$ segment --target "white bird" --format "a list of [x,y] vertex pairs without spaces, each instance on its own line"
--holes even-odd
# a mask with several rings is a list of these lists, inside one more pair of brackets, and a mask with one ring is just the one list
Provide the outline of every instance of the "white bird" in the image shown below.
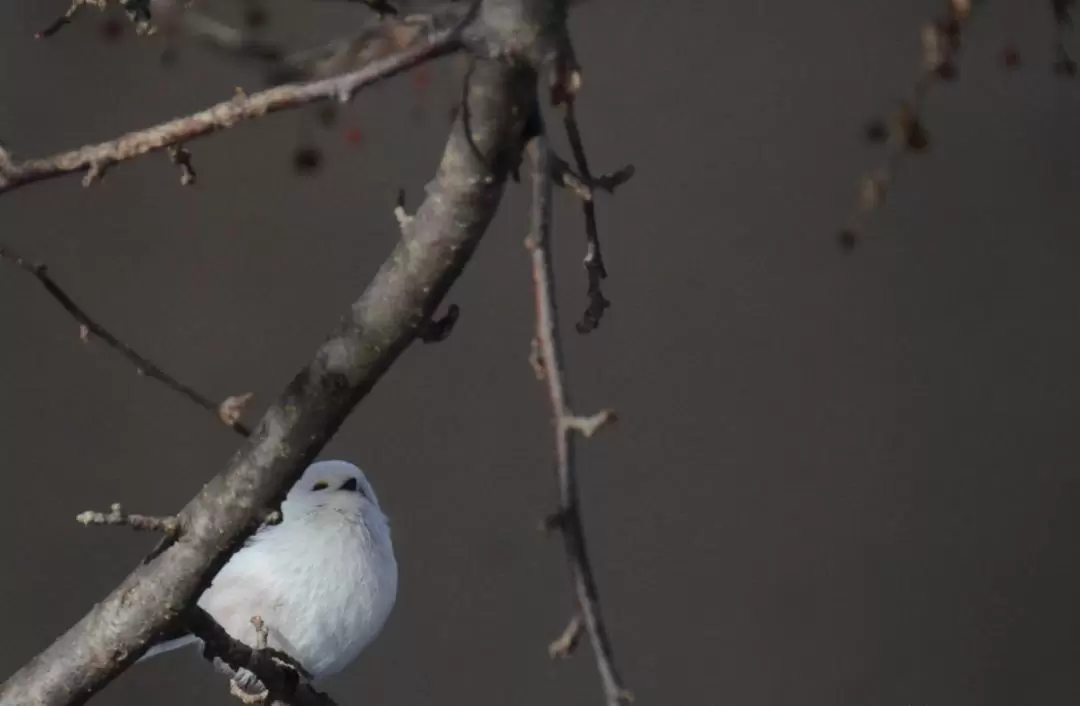
[[[340,672],[379,634],[394,605],[397,591],[398,572],[390,536],[389,523],[364,472],[349,462],[333,460],[314,463],[306,469],[281,505],[282,522],[262,527],[229,559],[197,602],[234,638],[255,648],[259,639],[251,617],[260,616],[267,631],[267,646],[287,653],[316,680]],[[201,641],[191,634],[153,647],[139,660]]]

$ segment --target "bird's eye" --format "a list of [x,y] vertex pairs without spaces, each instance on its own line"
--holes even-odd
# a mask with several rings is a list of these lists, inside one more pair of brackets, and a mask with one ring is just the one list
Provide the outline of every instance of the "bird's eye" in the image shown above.
[[355,477],[350,477],[341,485],[340,490],[344,491],[359,492],[363,494],[359,489],[358,482]]
[[313,491],[319,491],[324,490],[328,488],[328,482],[319,480],[315,483],[312,488]]

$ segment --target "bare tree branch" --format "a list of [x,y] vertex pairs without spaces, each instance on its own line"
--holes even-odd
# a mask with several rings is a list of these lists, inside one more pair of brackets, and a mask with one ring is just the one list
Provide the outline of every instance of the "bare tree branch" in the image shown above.
[[578,499],[575,439],[577,433],[589,436],[602,425],[614,419],[613,413],[603,412],[590,418],[579,418],[573,413],[565,386],[560,337],[558,331],[551,247],[552,193],[553,184],[550,152],[545,135],[541,134],[532,141],[533,171],[532,224],[526,244],[531,253],[536,300],[537,331],[536,335],[556,427],[556,470],[559,488],[559,511],[548,525],[561,530],[570,565],[579,612],[567,629],[549,648],[554,656],[565,656],[574,648],[579,627],[574,622],[580,620],[590,639],[608,706],[617,706],[632,699],[632,695],[624,686],[615,667],[611,644],[601,612],[598,590],[588,555]]
[[[524,116],[534,111],[537,77],[529,62],[517,61],[522,36],[510,33],[522,25],[486,27],[489,36],[507,46],[506,60],[478,59],[474,65],[436,177],[409,230],[339,326],[271,406],[252,435],[223,470],[179,514],[180,537],[134,571],[77,624],[0,686],[0,706],[81,704],[105,686],[144,652],[154,639],[179,623],[218,569],[259,525],[260,518],[278,503],[356,405],[416,336],[469,260],[498,207],[509,170],[517,161]],[[286,89],[258,99],[261,106],[283,106],[307,96],[329,94],[345,85],[348,91],[455,45],[451,36],[441,34],[408,53],[349,77]],[[26,183],[129,151],[122,144],[75,153],[69,158],[24,167],[15,183]],[[483,0],[493,15],[503,17],[515,12],[535,36],[550,24],[549,17],[537,18],[537,3],[520,0]],[[190,140],[190,131],[175,127],[142,144],[141,151],[165,144],[180,131]],[[244,99],[240,115],[227,103],[218,109],[236,117],[252,110],[251,99]],[[218,125],[211,110],[199,135]]]
[[180,381],[118,338],[83,310],[50,276],[44,264],[34,263],[15,253],[9,248],[0,244],[0,259],[8,262],[34,277],[60,305],[80,326],[80,336],[84,342],[94,336],[116,351],[132,364],[138,374],[157,380],[203,409],[211,412],[225,424],[243,437],[247,437],[251,433],[239,420],[239,411],[247,400],[242,396],[226,398],[223,402],[215,402],[192,387]]
[[302,84],[287,84],[249,95],[242,94],[197,113],[129,134],[108,142],[88,146],[44,158],[15,162],[8,153],[0,154],[0,194],[30,183],[81,171],[86,172],[83,183],[89,185],[102,176],[105,170],[111,166],[149,152],[188,141],[270,113],[326,99],[348,100],[359,90],[424,62],[460,49],[460,26],[427,31],[420,25],[409,25],[394,35],[399,43],[396,51],[381,57],[350,73]]
[[605,311],[611,304],[604,296],[601,287],[601,281],[607,277],[607,272],[603,261],[596,217],[595,204],[591,197],[593,185],[610,184],[609,191],[629,179],[633,172],[633,167],[624,167],[619,173],[623,177],[617,184],[614,177],[606,174],[607,179],[594,179],[590,171],[575,113],[573,93],[569,92],[565,98],[564,125],[580,177],[580,181],[589,187],[590,198],[583,199],[582,204],[586,227],[587,248],[583,263],[587,273],[589,304],[576,328],[579,333],[589,333],[598,327]]

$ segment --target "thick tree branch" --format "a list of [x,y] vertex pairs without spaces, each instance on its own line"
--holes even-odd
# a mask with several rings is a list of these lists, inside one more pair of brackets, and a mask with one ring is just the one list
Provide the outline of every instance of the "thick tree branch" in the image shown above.
[[121,355],[133,365],[137,373],[157,380],[203,409],[212,413],[226,425],[242,436],[247,437],[251,433],[239,420],[243,404],[250,399],[250,395],[231,396],[218,403],[177,379],[119,339],[82,309],[50,276],[45,265],[32,262],[14,252],[9,248],[0,244],[0,259],[8,262],[34,277],[50,295],[80,326],[80,336],[85,342],[93,335]]
[[537,342],[553,413],[556,431],[556,471],[559,488],[559,510],[548,525],[561,531],[569,560],[579,612],[562,635],[548,648],[554,656],[566,656],[573,648],[582,625],[590,639],[608,706],[616,706],[632,699],[630,692],[624,687],[615,666],[610,642],[600,608],[599,594],[588,555],[579,505],[575,448],[575,434],[590,436],[604,424],[614,419],[614,413],[607,411],[585,418],[574,416],[565,386],[560,337],[558,331],[551,246],[552,194],[553,189],[551,155],[545,135],[541,134],[532,141],[533,171],[532,225],[526,244],[531,253],[536,298]]
[[393,34],[397,50],[373,59],[362,67],[345,74],[301,84],[287,84],[249,95],[243,94],[194,114],[129,134],[108,142],[88,146],[44,158],[16,162],[0,146],[0,194],[34,182],[76,172],[85,172],[84,185],[92,184],[111,166],[155,150],[182,143],[270,113],[328,99],[347,101],[360,89],[432,59],[460,49],[460,25],[430,30],[419,24],[403,25]]
[[[74,627],[0,686],[0,706],[79,704],[85,701],[133,663],[161,633],[176,626],[218,569],[257,527],[266,510],[275,506],[352,410],[416,336],[418,328],[431,316],[471,256],[499,205],[510,166],[516,163],[523,118],[533,110],[536,97],[536,72],[521,63],[480,59],[473,68],[436,177],[409,230],[335,331],[291,382],[229,464],[179,514],[180,538],[133,572]],[[262,93],[258,105],[283,107],[314,95],[331,95],[342,86],[350,90],[455,46],[449,34],[426,38],[406,56],[390,59],[349,77]],[[116,145],[78,151],[62,159],[35,163],[17,172],[19,185],[115,155],[162,146],[184,129],[176,125],[141,141],[139,149]],[[237,102],[245,107],[239,114],[225,103],[216,110],[235,116],[249,114],[254,96]],[[528,20],[523,0],[484,0],[493,5],[514,5]],[[208,112],[199,135],[216,128],[215,112]]]

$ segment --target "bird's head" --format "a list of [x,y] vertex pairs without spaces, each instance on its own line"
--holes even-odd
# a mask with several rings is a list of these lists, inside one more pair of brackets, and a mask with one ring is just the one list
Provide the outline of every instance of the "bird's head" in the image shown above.
[[283,511],[287,516],[291,507],[307,510],[328,506],[346,510],[354,507],[362,511],[380,510],[378,500],[372,487],[361,470],[356,466],[348,462],[339,460],[327,460],[317,462],[309,466],[289,492],[283,505]]

